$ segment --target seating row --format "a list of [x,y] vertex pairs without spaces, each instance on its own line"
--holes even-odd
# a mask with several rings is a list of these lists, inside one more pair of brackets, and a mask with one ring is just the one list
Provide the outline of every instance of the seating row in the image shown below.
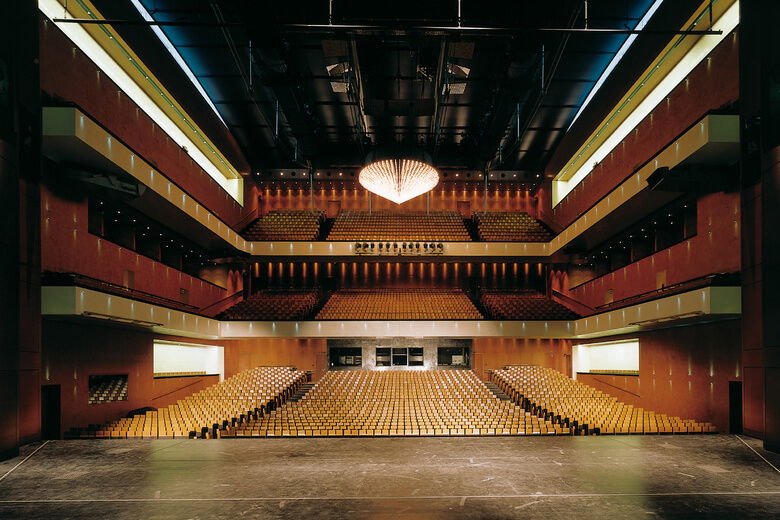
[[471,370],[434,370],[430,371],[329,371],[316,386],[298,401],[291,402],[261,418],[228,430],[227,434],[239,437],[398,436],[497,435],[535,435],[568,434],[570,430],[534,415],[507,401],[503,401],[494,396]]
[[425,289],[342,289],[333,294],[315,317],[319,320],[429,320],[482,319],[482,315],[464,292],[458,289],[441,289],[427,288]]
[[477,226],[480,241],[496,241],[544,242],[551,239],[552,233],[539,221],[524,212],[475,212],[473,218]]
[[319,291],[315,289],[309,290],[270,290],[266,289],[258,292],[227,309],[218,315],[216,319],[227,320],[284,320],[307,319],[312,315],[319,302]]
[[365,211],[344,211],[337,218],[326,240],[395,241],[471,241],[470,237],[462,218],[457,212],[448,211],[399,213],[382,211],[369,212]]
[[528,365],[506,367],[490,373],[491,380],[516,403],[531,413],[572,428],[575,433],[586,434],[639,434],[662,433],[705,433],[718,431],[712,424],[683,419],[653,412],[621,402],[615,397],[567,377],[554,369]]
[[480,301],[489,315],[494,319],[505,320],[570,320],[579,318],[577,314],[563,305],[548,298],[544,295],[536,292],[487,290],[483,290],[480,294]]
[[275,210],[257,219],[244,230],[243,235],[247,240],[258,241],[316,240],[320,233],[320,227],[324,219],[324,211],[320,210],[307,211],[293,210]]
[[207,438],[220,437],[228,425],[233,426],[268,413],[288,400],[306,381],[306,374],[291,367],[258,367],[240,372],[232,377],[158,410],[150,410],[103,425],[92,425],[88,428],[69,431],[67,437],[88,438]]

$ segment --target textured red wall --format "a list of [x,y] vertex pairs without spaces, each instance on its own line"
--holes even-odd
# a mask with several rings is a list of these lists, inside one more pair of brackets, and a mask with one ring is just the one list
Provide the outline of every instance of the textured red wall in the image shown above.
[[[163,407],[217,382],[217,377],[196,377],[161,379],[153,379],[153,340],[159,336],[143,331],[91,324],[43,320],[43,348],[41,385],[61,385],[61,422],[62,432],[74,427],[83,427],[93,423],[102,423],[120,418],[131,410],[146,406]],[[128,400],[94,405],[88,404],[89,375],[128,374]],[[198,342],[224,346],[224,342],[197,340]],[[181,338],[185,342],[194,340]],[[177,338],[163,337],[170,340]]]
[[231,226],[240,219],[242,207],[175,143],[131,100],[111,81],[52,23],[42,22],[40,32],[40,53],[41,87],[44,92],[56,100],[75,104],[176,184],[202,205],[213,212]]
[[569,296],[593,308],[604,304],[607,291],[611,289],[615,301],[656,289],[656,273],[666,270],[666,285],[671,285],[714,273],[731,273],[740,271],[740,194],[715,193],[701,197],[697,205],[697,234],[689,239],[607,274],[580,285],[569,291],[567,279],[564,272],[558,271],[551,277],[552,288]]
[[327,339],[297,339],[281,338],[277,339],[259,338],[246,338],[228,342],[225,351],[225,376],[229,377],[240,371],[257,366],[294,366],[300,370],[314,372],[315,379],[319,378],[327,368]]
[[[728,382],[742,380],[741,355],[741,336],[739,319],[715,323],[673,328],[645,332],[623,337],[640,339],[640,376],[578,375],[578,380],[614,396],[624,402],[650,410],[689,419],[712,422],[722,431],[729,431],[729,403]],[[605,340],[601,339],[580,342],[585,343]]]
[[[674,139],[708,112],[733,103],[739,98],[738,38],[734,32],[712,51],[710,60],[705,60],[658,106],[591,173],[551,211],[557,228],[565,227],[596,203]],[[559,158],[552,158],[551,165],[560,162]],[[555,175],[557,171],[546,172]]]
[[[262,211],[266,212],[276,209],[310,209],[309,184],[304,182],[283,183],[279,182],[262,182],[259,187],[258,194],[261,199]],[[368,210],[368,191],[355,182],[335,182],[315,183],[314,198],[314,208],[326,210],[328,201],[337,200],[341,201],[341,210]],[[456,183],[442,183],[430,193],[430,210],[458,211],[458,201],[469,201],[472,211],[482,211],[484,207],[484,192],[483,185],[479,183],[460,184]],[[515,189],[505,184],[493,184],[488,191],[488,211],[525,211],[535,217],[537,204],[530,191],[525,189]],[[378,196],[371,194],[371,205],[373,210],[412,211],[426,211],[427,196],[422,195],[400,205]]]
[[44,271],[77,273],[120,285],[124,284],[124,272],[129,269],[135,272],[135,289],[179,301],[181,288],[189,290],[189,303],[199,308],[204,307],[227,296],[228,292],[220,287],[194,277],[88,233],[88,211],[86,200],[68,200],[53,193],[41,185],[41,266]]
[[565,374],[569,375],[571,364],[571,342],[567,340],[527,338],[474,338],[472,345],[472,368],[481,379],[487,379],[486,371],[500,369],[507,365],[527,364],[553,368]]

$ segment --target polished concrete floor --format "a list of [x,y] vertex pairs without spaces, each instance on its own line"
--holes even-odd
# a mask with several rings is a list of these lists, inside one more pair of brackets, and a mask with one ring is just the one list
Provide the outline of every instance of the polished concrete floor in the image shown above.
[[0,462],[0,518],[39,519],[70,518],[172,519],[319,518],[347,519],[608,518],[780,518],[780,455],[764,452],[757,440],[729,435],[689,435],[681,436],[624,436],[512,438],[387,438],[58,441],[25,447],[17,459]]

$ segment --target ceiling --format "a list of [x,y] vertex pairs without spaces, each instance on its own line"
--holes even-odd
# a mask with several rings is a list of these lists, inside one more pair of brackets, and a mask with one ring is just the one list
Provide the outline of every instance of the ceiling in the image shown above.
[[[585,1],[526,2],[462,1],[458,30],[458,0],[371,2],[352,0],[285,1],[219,0],[137,0],[143,4],[185,60],[224,121],[224,126],[147,26],[137,22],[114,26],[229,158],[253,172],[284,168],[345,168],[359,166],[370,149],[392,145],[425,148],[437,167],[466,170],[509,170],[536,174],[543,171],[563,140],[565,150],[580,143],[610,107],[609,100],[620,95],[670,38],[670,34],[642,34],[576,124],[569,128],[580,106],[628,35],[616,33],[548,30],[585,28]],[[654,0],[589,0],[588,28],[633,29]],[[654,15],[647,29],[676,31],[699,3],[688,0],[666,0]],[[95,0],[95,5],[107,18],[131,21],[142,20],[130,0]]]

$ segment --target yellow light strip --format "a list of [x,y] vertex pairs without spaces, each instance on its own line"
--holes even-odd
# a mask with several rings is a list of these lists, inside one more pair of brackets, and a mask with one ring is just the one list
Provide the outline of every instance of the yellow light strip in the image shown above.
[[[112,28],[101,24],[88,24],[64,23],[57,26],[83,52],[176,143],[187,151],[191,158],[239,203],[243,203],[243,178],[201,130],[156,78]],[[39,9],[50,19],[61,18],[83,18],[104,19],[87,0],[74,0],[68,3],[68,9],[58,0],[38,0]]]
[[695,29],[709,13],[708,9],[712,4],[714,21],[712,29],[722,31],[722,34],[696,36],[683,34],[671,42],[642,75],[601,124],[556,176],[553,182],[553,207],[569,193],[649,114],[678,85],[692,72],[723,39],[736,28],[739,22],[739,0],[715,0],[711,3],[705,2],[695,16],[686,23],[684,29]]

